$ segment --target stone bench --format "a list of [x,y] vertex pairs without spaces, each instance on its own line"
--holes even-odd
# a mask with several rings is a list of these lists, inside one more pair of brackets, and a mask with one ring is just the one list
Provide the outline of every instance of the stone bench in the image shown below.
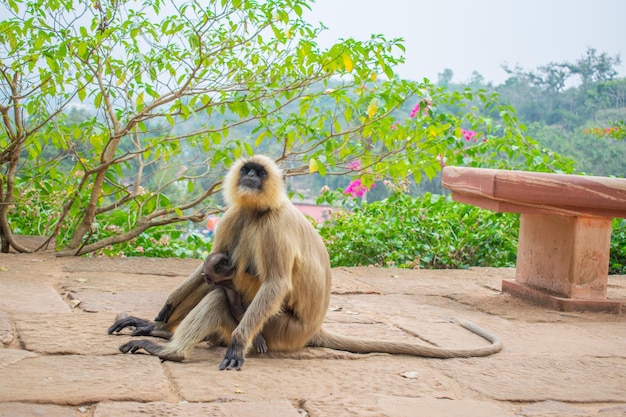
[[622,302],[608,300],[606,296],[612,223],[612,218],[626,218],[626,179],[586,176],[447,166],[443,171],[443,186],[452,191],[453,200],[500,212],[510,212],[521,213],[515,280],[502,280],[502,292],[507,292],[562,311],[600,311],[621,313]]

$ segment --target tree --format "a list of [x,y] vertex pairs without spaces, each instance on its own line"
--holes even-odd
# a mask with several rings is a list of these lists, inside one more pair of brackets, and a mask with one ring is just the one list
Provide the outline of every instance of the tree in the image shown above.
[[584,89],[589,87],[593,83],[608,81],[613,80],[617,73],[616,67],[621,64],[621,59],[619,55],[612,57],[605,52],[598,54],[597,49],[589,47],[584,56],[580,58],[573,63],[565,61],[559,63],[551,62],[543,66],[539,66],[535,71],[528,71],[519,66],[511,67],[507,65],[503,65],[503,69],[510,75],[519,79],[531,86],[547,91],[554,94],[562,91],[571,77],[579,75]]
[[[368,186],[378,178],[434,177],[441,168],[443,159],[460,163],[510,166],[528,158],[543,158],[542,150],[523,134],[510,109],[499,105],[496,99],[483,92],[448,93],[431,85],[396,79],[392,68],[403,61],[401,41],[376,35],[365,41],[346,39],[323,51],[315,41],[323,27],[314,27],[302,19],[303,10],[309,8],[308,0],[224,0],[208,2],[154,0],[128,3],[104,0],[86,3],[73,0],[3,0],[7,18],[0,23],[0,111],[3,131],[0,135],[0,223],[4,250],[28,251],[12,235],[23,219],[36,220],[44,234],[55,240],[61,256],[84,254],[134,238],[152,227],[199,220],[222,209],[217,197],[223,174],[235,158],[263,151],[283,165],[287,177],[317,172],[323,175],[351,174]],[[460,125],[482,129],[483,138],[493,138],[492,148],[480,145],[470,149],[461,139]],[[467,104],[477,100],[502,114],[502,125],[482,117]],[[458,114],[443,113],[437,107],[453,103],[460,109]],[[406,117],[406,108],[422,103],[418,116]],[[559,163],[547,156],[542,169],[549,170]],[[84,121],[71,112],[72,108],[86,108]],[[348,163],[359,160],[361,169],[353,171]]]
[[621,65],[621,59],[619,55],[612,57],[605,52],[598,55],[596,48],[588,48],[584,56],[575,61],[575,63],[566,65],[572,74],[579,75],[584,86],[589,85],[594,82],[599,82],[612,80],[617,74],[615,67]]
[[437,85],[442,87],[446,87],[451,83],[454,74],[452,70],[446,67],[442,73],[438,73],[438,76]]

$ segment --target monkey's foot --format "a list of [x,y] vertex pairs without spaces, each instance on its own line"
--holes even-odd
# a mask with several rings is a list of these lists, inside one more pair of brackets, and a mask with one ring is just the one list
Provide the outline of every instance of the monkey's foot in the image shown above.
[[183,354],[176,352],[170,352],[165,349],[163,349],[157,354],[162,361],[167,361],[182,362],[187,356]]
[[140,349],[152,355],[157,356],[163,361],[167,360],[171,361],[180,362],[186,359],[184,355],[174,352],[168,352],[164,346],[148,340],[132,340],[121,346],[119,349],[122,353],[129,353],[136,354]]
[[132,340],[120,346],[119,350],[123,353],[130,353],[135,354],[139,350],[143,350],[152,355],[158,355],[163,349],[163,347],[151,341],[145,340]]

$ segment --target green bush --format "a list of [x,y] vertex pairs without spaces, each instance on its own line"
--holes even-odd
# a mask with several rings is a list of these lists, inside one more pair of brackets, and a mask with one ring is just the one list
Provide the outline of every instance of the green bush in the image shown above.
[[349,212],[335,212],[332,219],[319,229],[327,245],[333,266],[377,265],[410,268],[465,268],[473,266],[509,267],[515,265],[519,222],[519,216],[506,213],[496,213],[468,205],[454,202],[442,196],[428,194],[415,198],[397,191],[387,199],[362,205]]
[[[336,211],[331,220],[319,228],[328,248],[332,266],[356,266],[360,265],[393,266],[405,268],[465,268],[470,266],[513,267],[516,261],[519,221],[518,215],[506,213],[496,213],[469,205],[454,202],[442,196],[427,194],[420,197],[412,197],[403,193],[394,193],[385,200],[364,204],[348,211]],[[609,264],[609,274],[626,274],[626,219],[614,219]]]
[[609,262],[609,274],[626,274],[626,219],[614,219]]
[[207,256],[211,249],[212,245],[212,239],[194,231],[183,231],[175,225],[171,225],[152,228],[129,241],[116,245],[107,247],[95,252],[96,255],[113,256],[140,256],[166,258],[170,257],[183,258],[195,258],[202,259]]

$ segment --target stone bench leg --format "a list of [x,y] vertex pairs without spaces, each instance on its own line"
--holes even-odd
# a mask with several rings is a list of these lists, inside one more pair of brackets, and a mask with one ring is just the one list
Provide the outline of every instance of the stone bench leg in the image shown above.
[[612,222],[610,218],[581,216],[570,216],[522,213],[521,217],[515,280],[503,280],[502,290],[562,311],[606,311],[620,314],[621,310],[621,303],[607,300],[606,295]]

